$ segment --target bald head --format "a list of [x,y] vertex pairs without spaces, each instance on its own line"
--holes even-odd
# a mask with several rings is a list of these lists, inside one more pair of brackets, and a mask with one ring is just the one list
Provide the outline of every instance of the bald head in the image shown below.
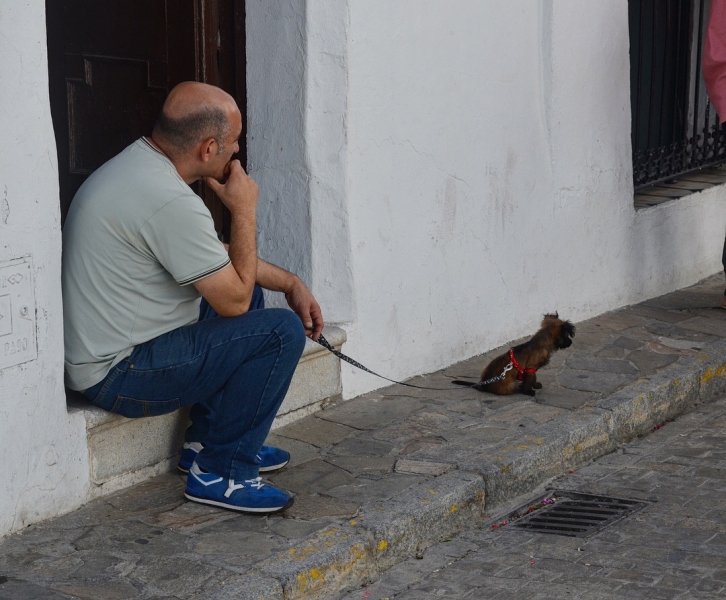
[[193,151],[200,142],[212,138],[218,142],[220,153],[224,151],[224,140],[231,134],[230,118],[238,109],[233,98],[221,89],[207,84],[196,82],[184,82],[174,87],[169,94],[155,125],[152,138],[162,142],[165,150],[172,155],[180,156]]

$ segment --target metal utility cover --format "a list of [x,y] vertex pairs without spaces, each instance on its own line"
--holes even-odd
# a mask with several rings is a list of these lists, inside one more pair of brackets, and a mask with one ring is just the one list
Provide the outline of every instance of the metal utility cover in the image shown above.
[[29,256],[5,262],[0,262],[0,369],[6,368],[27,362],[37,358],[36,336],[36,322],[34,292],[32,282],[32,270]]
[[549,494],[557,499],[554,503],[526,515],[528,507],[515,511],[514,515],[526,514],[509,525],[515,529],[573,537],[587,537],[624,518],[648,506],[651,502],[632,499],[626,499],[569,491],[555,490]]

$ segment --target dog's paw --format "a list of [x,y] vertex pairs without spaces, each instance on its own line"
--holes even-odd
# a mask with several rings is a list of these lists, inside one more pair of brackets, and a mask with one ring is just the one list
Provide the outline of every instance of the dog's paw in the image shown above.
[[542,389],[542,384],[538,382],[536,382],[532,384],[532,388],[535,389]]

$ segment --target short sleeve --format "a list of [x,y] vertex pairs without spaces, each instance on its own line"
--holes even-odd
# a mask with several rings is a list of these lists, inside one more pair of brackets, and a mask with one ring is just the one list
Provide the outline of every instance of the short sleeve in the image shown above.
[[139,230],[139,239],[180,285],[188,285],[204,278],[226,267],[230,262],[228,254],[217,236],[211,214],[200,198],[196,195],[188,194],[179,197],[167,203],[146,221]]

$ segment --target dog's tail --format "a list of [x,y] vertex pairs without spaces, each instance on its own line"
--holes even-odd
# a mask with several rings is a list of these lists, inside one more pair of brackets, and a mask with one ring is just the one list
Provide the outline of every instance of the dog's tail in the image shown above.
[[453,380],[452,383],[454,384],[471,387],[478,385],[478,382],[474,382],[459,380]]

